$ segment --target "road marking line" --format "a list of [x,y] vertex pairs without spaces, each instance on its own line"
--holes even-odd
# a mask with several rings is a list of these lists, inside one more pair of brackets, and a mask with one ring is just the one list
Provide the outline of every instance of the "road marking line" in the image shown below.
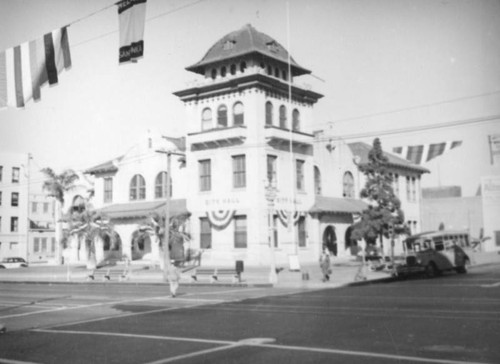
[[274,344],[250,340],[231,341],[221,340],[180,337],[151,335],[129,334],[109,332],[76,331],[72,330],[62,330],[36,329],[31,331],[58,334],[92,335],[101,336],[108,336],[147,339],[192,342],[219,345],[224,346],[199,351],[146,363],[147,364],[160,364],[191,357],[205,354],[222,350],[227,350],[236,347],[246,346],[284,350],[290,350],[321,353],[328,354],[335,354],[376,358],[380,358],[392,360],[420,362],[426,363],[447,364],[487,364],[483,362],[460,361],[452,360],[427,358],[411,356],[388,354],[372,352],[348,350],[322,348]]
[[497,283],[489,284],[484,284],[479,287],[487,288],[491,288],[500,286],[500,282],[495,282]]
[[0,358],[0,363],[5,364],[37,364],[39,363],[31,362],[21,361],[6,359]]

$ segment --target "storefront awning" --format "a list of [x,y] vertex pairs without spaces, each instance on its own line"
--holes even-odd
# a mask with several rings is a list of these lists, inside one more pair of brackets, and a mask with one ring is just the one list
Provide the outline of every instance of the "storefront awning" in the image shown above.
[[368,205],[364,202],[360,200],[347,198],[338,198],[322,196],[316,196],[315,203],[309,211],[310,214],[328,213],[332,214],[339,213],[349,213],[347,214],[359,213],[368,208]]
[[[161,213],[165,210],[166,201],[150,201],[146,202],[135,202],[106,206],[98,211],[113,219],[122,219],[141,218],[148,217],[152,212]],[[189,213],[186,207],[186,199],[174,199],[170,201],[170,217],[176,216],[189,214]]]

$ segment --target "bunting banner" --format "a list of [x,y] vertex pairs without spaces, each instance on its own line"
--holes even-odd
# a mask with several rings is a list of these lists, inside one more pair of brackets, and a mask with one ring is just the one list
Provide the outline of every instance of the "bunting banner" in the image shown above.
[[221,210],[217,211],[208,211],[207,214],[208,219],[211,225],[212,225],[218,228],[222,228],[226,226],[232,219],[236,211],[234,210]]
[[289,226],[289,222],[291,222],[290,226],[296,224],[301,216],[303,216],[306,214],[303,212],[295,211],[277,210],[277,214],[279,218],[284,226]]
[[31,100],[38,101],[41,99],[41,87],[47,83],[50,85],[56,85],[59,80],[58,75],[65,69],[71,69],[71,60],[68,37],[67,26],[44,35],[40,38],[0,52],[0,108],[11,107],[23,108],[27,102]]
[[118,7],[120,39],[119,56],[119,63],[136,62],[138,59],[143,57],[144,49],[144,35],[146,6],[146,0],[124,0],[116,4]]
[[462,145],[462,141],[448,141],[444,142],[431,144],[420,145],[406,146],[394,147],[393,152],[414,163],[419,165],[427,162],[441,155],[450,150]]

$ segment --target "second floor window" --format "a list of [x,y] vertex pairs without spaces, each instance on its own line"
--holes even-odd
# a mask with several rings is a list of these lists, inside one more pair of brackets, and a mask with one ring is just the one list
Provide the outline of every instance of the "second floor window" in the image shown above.
[[245,155],[239,155],[237,156],[233,156],[233,187],[236,188],[241,188],[246,186],[246,162]]
[[273,125],[273,105],[272,103],[268,101],[265,105],[265,125]]
[[296,189],[299,191],[303,191],[305,190],[304,181],[304,161],[302,160],[296,160]]
[[112,202],[113,198],[113,180],[111,177],[108,177],[104,178],[104,194],[103,198],[105,203],[107,203]]
[[199,161],[199,183],[200,191],[210,191],[211,189],[211,161],[209,160],[203,160]]
[[317,195],[321,195],[322,191],[321,180],[321,174],[319,168],[316,166],[314,166],[314,182],[315,194]]
[[12,192],[11,197],[11,206],[19,206],[19,193],[17,192]]
[[146,197],[146,189],[145,180],[143,176],[138,174],[134,176],[133,177],[130,183],[130,200],[144,200]]
[[20,173],[20,168],[16,167],[13,167],[12,170],[12,183],[19,183]]
[[287,125],[286,107],[283,104],[279,109],[279,127],[282,128],[286,129]]
[[292,113],[292,127],[294,131],[299,131],[300,129],[300,114],[298,110],[296,109],[294,109]]
[[217,126],[223,128],[221,127],[226,127],[228,126],[227,111],[227,107],[224,105],[220,105],[217,112]]
[[208,130],[212,128],[212,110],[209,108],[205,108],[202,113],[202,122],[201,129],[204,130]]
[[238,102],[234,104],[233,109],[233,121],[234,125],[244,125],[244,108],[242,103],[240,102]]
[[348,171],[344,173],[343,180],[343,197],[350,198],[354,198],[354,179],[352,173]]
[[[155,198],[164,198],[168,195],[166,195],[167,187],[167,176],[168,176],[167,172],[163,171],[158,174],[155,181]],[[172,187],[171,178],[170,181],[170,191],[169,195],[171,198],[172,194]]]

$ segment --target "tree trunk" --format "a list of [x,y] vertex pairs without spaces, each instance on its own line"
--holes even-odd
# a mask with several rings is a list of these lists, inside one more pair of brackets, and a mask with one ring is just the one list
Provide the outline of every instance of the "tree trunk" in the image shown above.
[[55,237],[56,245],[55,250],[56,248],[55,255],[55,265],[61,265],[62,263],[62,223],[61,219],[62,215],[62,204],[59,200],[55,200],[54,223],[55,221]]

